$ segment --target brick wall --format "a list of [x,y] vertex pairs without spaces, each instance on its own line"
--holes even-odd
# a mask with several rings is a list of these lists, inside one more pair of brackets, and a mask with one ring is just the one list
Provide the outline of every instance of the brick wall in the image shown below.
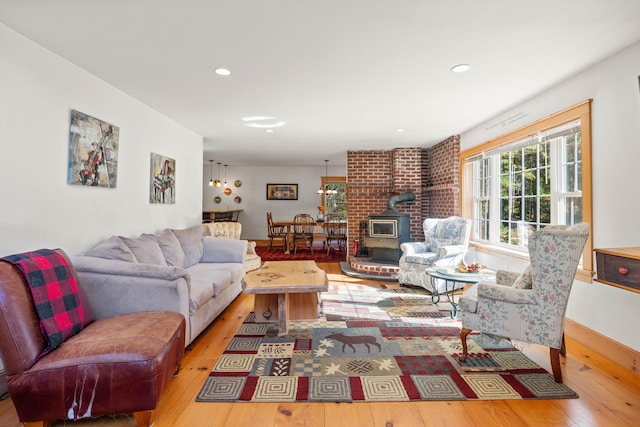
[[387,200],[391,195],[392,181],[391,164],[392,152],[383,150],[374,150],[370,151],[347,151],[347,190],[348,212],[348,254],[353,254],[353,242],[359,238],[359,222],[368,220],[369,214],[382,212],[386,207]]
[[411,241],[418,241],[424,239],[422,228],[422,220],[427,217],[436,217],[440,218],[460,214],[459,163],[459,136],[454,136],[428,149],[413,147],[388,150],[348,151],[347,156],[348,243],[348,253],[352,254],[354,241],[358,239],[360,221],[367,221],[369,215],[381,213],[387,208],[387,202],[391,196],[401,194],[411,189],[416,195],[416,201],[395,204],[396,209],[400,212],[409,214],[411,221]]
[[408,190],[414,191],[417,200],[410,202],[400,203],[396,205],[396,210],[402,213],[410,215],[411,241],[418,239],[423,234],[421,225],[422,211],[422,204],[423,194],[421,190],[423,178],[422,169],[422,149],[414,147],[412,148],[399,148],[393,150],[393,175],[394,195],[401,194]]
[[425,191],[425,196],[429,201],[429,206],[423,211],[426,217],[439,218],[443,218],[460,214],[460,163],[459,159],[460,147],[460,138],[456,135],[430,148],[428,154],[430,167],[427,167],[428,171],[427,184]]

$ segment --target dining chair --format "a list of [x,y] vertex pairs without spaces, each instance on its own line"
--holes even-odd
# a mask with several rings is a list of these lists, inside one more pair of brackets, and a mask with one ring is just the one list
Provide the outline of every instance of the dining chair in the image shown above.
[[324,225],[324,230],[326,235],[327,253],[328,256],[332,247],[330,243],[335,242],[337,245],[337,251],[340,252],[346,250],[347,234],[347,222],[344,216],[339,214],[327,214]]
[[314,228],[316,225],[316,221],[310,214],[296,214],[293,223],[294,233],[293,238],[294,254],[296,254],[299,246],[310,249],[313,255]]
[[282,239],[283,247],[286,252],[287,246],[287,227],[283,226],[276,226],[273,224],[272,213],[267,211],[268,235],[269,239],[269,243],[268,247],[270,251],[271,250],[274,239]]

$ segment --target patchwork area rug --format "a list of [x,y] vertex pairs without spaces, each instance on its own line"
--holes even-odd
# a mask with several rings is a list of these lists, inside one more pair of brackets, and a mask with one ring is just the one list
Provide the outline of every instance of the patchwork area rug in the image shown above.
[[202,402],[288,402],[305,401],[328,402],[446,400],[538,399],[577,398],[576,393],[566,386],[555,382],[552,375],[531,360],[505,340],[471,333],[468,340],[470,356],[464,364],[458,361],[461,350],[459,323],[449,317],[450,304],[433,304],[429,294],[419,289],[402,288],[397,285],[330,285],[329,291],[322,294],[321,316],[317,321],[293,322],[287,335],[279,337],[275,325],[267,323],[256,323],[253,313],[248,316],[214,367],[195,400]]
[[345,260],[346,256],[345,252],[339,252],[333,249],[327,254],[326,247],[323,251],[322,246],[314,247],[313,255],[309,249],[299,249],[296,254],[285,254],[282,247],[274,247],[270,250],[266,247],[261,247],[259,246],[255,248],[257,254],[261,257],[262,261],[274,261],[297,260],[313,260],[317,262],[340,262]]

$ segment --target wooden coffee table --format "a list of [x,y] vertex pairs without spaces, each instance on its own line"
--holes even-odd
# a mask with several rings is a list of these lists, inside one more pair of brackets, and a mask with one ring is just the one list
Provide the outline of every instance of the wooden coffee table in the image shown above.
[[328,291],[328,282],[325,272],[318,267],[314,261],[270,261],[264,263],[261,267],[246,274],[243,280],[244,293],[255,294],[254,312],[255,311],[255,322],[277,322],[280,336],[287,334],[290,320],[308,320],[317,319],[318,292]]

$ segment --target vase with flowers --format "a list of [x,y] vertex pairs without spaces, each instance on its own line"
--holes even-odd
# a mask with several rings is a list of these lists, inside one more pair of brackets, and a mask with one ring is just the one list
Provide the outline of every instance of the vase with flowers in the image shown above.
[[318,211],[317,218],[318,221],[324,221],[324,215],[325,207],[322,205],[318,205],[317,207]]

